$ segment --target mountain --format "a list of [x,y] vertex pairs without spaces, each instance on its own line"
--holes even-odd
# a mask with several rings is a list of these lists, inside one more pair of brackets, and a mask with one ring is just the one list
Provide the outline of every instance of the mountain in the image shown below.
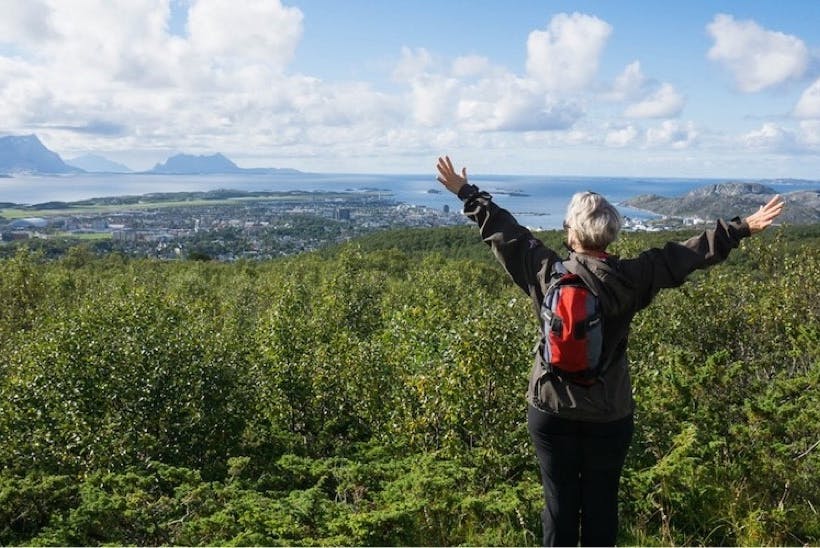
[[82,170],[67,164],[54,152],[46,148],[35,135],[27,135],[23,136],[8,136],[0,137],[0,173],[11,173],[56,174],[81,172]]
[[94,154],[87,154],[65,161],[68,165],[90,172],[117,173],[128,173],[134,171],[124,165],[110,160],[102,156]]
[[165,163],[157,163],[154,168],[149,171],[151,173],[174,174],[207,174],[238,173],[242,171],[236,164],[220,153],[210,155],[198,155],[178,154],[167,159]]
[[[670,217],[685,218],[699,217],[703,219],[729,218],[739,215],[748,215],[767,202],[778,193],[769,187],[758,183],[742,183],[732,182],[704,186],[692,190],[684,196],[672,198],[652,194],[639,196],[622,202],[623,205]],[[804,224],[820,222],[820,182],[817,190],[799,191],[781,194],[786,204],[785,208],[780,220],[787,223]]]
[[221,153],[210,155],[200,155],[178,154],[168,158],[165,163],[159,163],[146,173],[163,174],[224,174],[228,173],[247,174],[301,173],[297,170],[284,168],[241,168]]

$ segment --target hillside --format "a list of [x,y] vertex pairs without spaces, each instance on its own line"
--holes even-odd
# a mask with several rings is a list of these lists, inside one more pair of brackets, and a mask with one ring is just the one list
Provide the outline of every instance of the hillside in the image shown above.
[[[771,199],[777,192],[766,186],[756,183],[723,183],[697,188],[680,197],[666,197],[652,194],[639,196],[622,202],[626,206],[676,218],[698,218],[703,219],[730,218],[747,212],[751,212]],[[786,203],[786,207],[780,221],[784,223],[799,224],[807,224],[820,222],[820,182],[817,190],[790,192],[782,195]]]
[[[123,255],[98,258],[77,247],[61,260],[47,261],[24,250],[0,262],[0,436],[0,545],[330,545],[359,546],[538,545],[542,491],[526,424],[526,382],[537,325],[527,298],[509,279],[476,234],[459,227],[450,230],[405,230],[341,246],[332,253],[307,253],[279,260],[227,264],[129,259]],[[817,387],[820,363],[820,307],[820,268],[819,226],[780,228],[743,242],[727,263],[693,275],[683,288],[664,291],[635,319],[629,341],[637,426],[621,484],[621,545],[816,545],[820,539],[816,476],[820,462]],[[626,257],[679,233],[630,233],[620,239],[614,251]],[[471,259],[477,241],[485,259]]]
[[0,173],[9,174],[21,173],[44,174],[57,174],[81,172],[81,169],[66,164],[58,154],[45,147],[36,135],[27,135],[23,136],[8,136],[0,137]]

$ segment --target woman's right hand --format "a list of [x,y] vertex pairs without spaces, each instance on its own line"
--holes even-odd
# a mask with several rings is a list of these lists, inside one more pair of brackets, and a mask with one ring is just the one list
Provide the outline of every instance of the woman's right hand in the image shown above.
[[755,234],[764,230],[771,225],[774,219],[780,215],[785,205],[783,199],[780,195],[776,195],[766,204],[761,206],[759,210],[746,218],[745,220],[749,227],[751,234]]
[[453,164],[447,155],[443,158],[439,157],[437,167],[440,176],[436,179],[443,184],[448,190],[457,195],[461,189],[467,182],[467,178],[466,167],[462,168],[461,176],[453,169]]

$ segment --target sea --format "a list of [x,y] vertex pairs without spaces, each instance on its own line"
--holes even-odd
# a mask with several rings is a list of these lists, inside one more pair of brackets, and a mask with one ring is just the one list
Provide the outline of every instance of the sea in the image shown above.
[[[18,176],[0,179],[0,202],[31,205],[53,201],[71,202],[98,197],[137,195],[162,192],[187,192],[226,189],[279,192],[295,190],[305,191],[354,192],[372,191],[384,192],[384,198],[407,204],[442,209],[446,205],[458,212],[461,203],[437,181],[434,174],[424,175],[337,174],[325,173],[283,172],[267,174],[180,175],[134,173],[130,174],[96,174],[90,173],[54,176]],[[470,175],[470,182],[493,194],[496,203],[512,212],[521,224],[538,229],[561,228],[567,203],[575,192],[590,190],[600,193],[617,206],[623,215],[639,220],[651,218],[653,214],[619,205],[623,201],[642,194],[656,194],[668,197],[681,196],[695,188],[727,181],[723,179],[643,178],[518,175]],[[741,182],[760,182],[780,193],[820,189],[820,181],[780,180]],[[726,217],[751,213],[726,211]]]

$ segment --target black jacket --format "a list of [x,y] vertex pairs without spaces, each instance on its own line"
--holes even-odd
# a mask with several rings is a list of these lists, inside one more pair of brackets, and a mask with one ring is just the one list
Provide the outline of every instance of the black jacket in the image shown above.
[[[530,378],[527,400],[540,410],[570,419],[603,422],[620,419],[630,414],[634,406],[626,353],[630,322],[636,313],[647,306],[661,289],[680,286],[691,272],[711,266],[724,260],[741,239],[750,235],[748,225],[736,218],[729,222],[719,220],[714,228],[681,243],[669,242],[662,248],[650,249],[631,259],[623,259],[610,255],[600,258],[582,254],[571,254],[582,267],[580,273],[587,283],[595,286],[601,300],[604,316],[603,358],[611,363],[604,374],[592,386],[584,386],[548,373],[542,362],[542,353],[538,347]],[[564,259],[553,250],[549,249],[507,211],[497,206],[488,192],[481,192],[475,185],[464,185],[458,195],[464,203],[464,214],[478,224],[483,240],[487,243],[512,279],[530,298],[537,318],[554,262]]]

